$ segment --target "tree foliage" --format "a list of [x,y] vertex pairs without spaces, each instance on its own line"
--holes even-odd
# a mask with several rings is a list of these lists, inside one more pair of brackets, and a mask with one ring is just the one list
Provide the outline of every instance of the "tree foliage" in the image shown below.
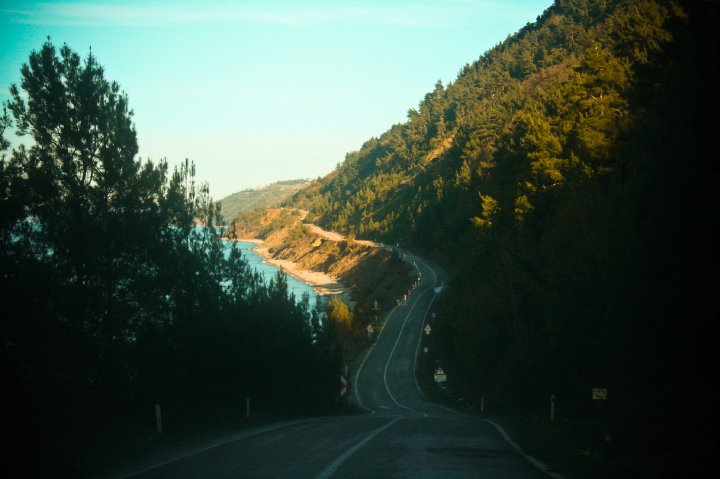
[[172,419],[165,424],[171,429],[190,419],[240,409],[246,396],[264,410],[294,413],[322,410],[334,402],[339,361],[329,353],[329,338],[314,307],[289,295],[285,275],[265,284],[231,244],[220,241],[219,208],[210,198],[208,185],[196,185],[194,164],[187,160],[171,173],[166,162],[141,161],[127,95],[104,77],[103,69],[91,53],[83,60],[66,45],[58,51],[49,40],[22,66],[20,87],[13,85],[0,126],[2,132],[13,126],[30,141],[11,150],[3,137],[0,169],[0,301],[3,305],[1,346],[9,396],[7,427],[15,432],[18,454],[38,454],[52,458],[31,463],[39,470],[50,467],[53,475],[68,475],[75,459],[75,442],[86,434],[105,429],[128,428],[145,435],[152,430],[152,405],[160,403]]
[[[596,417],[589,390],[606,385],[613,396],[608,426],[621,444],[662,449],[652,425],[672,409],[678,397],[657,391],[695,391],[701,386],[691,380],[705,356],[712,286],[697,279],[715,268],[717,209],[709,178],[711,128],[699,118],[711,118],[716,101],[706,49],[712,42],[712,23],[718,14],[716,2],[558,0],[537,19],[460,71],[455,83],[437,86],[408,115],[407,121],[368,141],[327,176],[296,196],[296,201],[309,207],[317,223],[362,237],[401,241],[441,262],[450,271],[453,283],[440,307],[437,335],[443,338],[441,355],[458,394],[491,410],[544,414],[550,394],[556,394],[565,417],[590,421]],[[674,420],[668,427],[685,432],[690,422],[701,429],[700,421]],[[692,402],[705,412],[707,403],[693,395]]]

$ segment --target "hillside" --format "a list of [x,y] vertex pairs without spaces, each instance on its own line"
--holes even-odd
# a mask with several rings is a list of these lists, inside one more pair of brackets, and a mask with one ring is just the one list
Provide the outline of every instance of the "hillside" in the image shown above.
[[232,194],[220,200],[221,209],[223,220],[229,225],[240,213],[262,208],[279,206],[282,202],[303,188],[309,185],[309,180],[301,179],[296,180],[280,181],[265,186],[243,190]]
[[293,261],[302,269],[326,273],[336,278],[351,291],[353,303],[357,303],[353,309],[358,316],[363,317],[370,315],[373,304],[376,301],[379,311],[386,311],[395,306],[395,301],[408,291],[417,278],[417,274],[413,268],[390,251],[377,246],[371,246],[351,240],[333,238],[333,234],[320,234],[310,225],[299,223],[294,226],[274,231],[263,242],[262,247],[272,259]]
[[261,254],[273,260],[294,262],[299,269],[324,273],[338,280],[350,291],[355,313],[364,319],[369,313],[375,300],[380,311],[386,311],[395,305],[395,300],[408,290],[416,279],[414,269],[388,250],[368,241],[359,241],[326,231],[312,224],[303,223],[307,211],[288,208],[267,208],[241,214],[227,230],[227,237],[235,239],[262,238]]
[[[711,412],[709,400],[692,393],[681,401],[680,392],[702,391],[701,373],[710,362],[710,326],[706,318],[714,317],[717,261],[717,201],[710,178],[711,125],[697,119],[714,117],[718,99],[712,84],[717,68],[706,50],[714,43],[713,23],[718,18],[717,2],[611,1],[559,0],[538,18],[469,65],[463,66],[455,82],[446,86],[439,82],[408,114],[408,120],[367,141],[360,150],[349,153],[335,171],[294,195],[292,204],[309,210],[308,221],[359,238],[398,242],[443,264],[450,274],[452,286],[440,305],[436,341],[448,375],[450,392],[487,411],[545,415],[551,393],[561,402],[561,418],[587,424],[608,439],[607,457],[622,454],[627,464],[652,462],[663,470],[667,445],[655,431],[660,420],[675,437],[701,437],[709,432],[703,417]],[[607,413],[599,417],[590,390],[604,386],[612,396]],[[693,403],[692,417],[667,416],[679,401]],[[702,444],[693,444],[691,455],[702,459]]]

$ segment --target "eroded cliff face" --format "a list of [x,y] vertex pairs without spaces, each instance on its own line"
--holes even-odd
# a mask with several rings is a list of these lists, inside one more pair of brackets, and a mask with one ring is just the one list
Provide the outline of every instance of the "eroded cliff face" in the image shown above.
[[415,269],[398,257],[395,253],[373,243],[341,238],[335,234],[299,222],[292,226],[277,230],[266,237],[261,248],[263,253],[274,259],[294,262],[301,269],[325,273],[335,278],[350,290],[352,299],[355,304],[355,314],[361,317],[373,313],[373,307],[376,300],[380,310],[386,310],[395,306],[397,300],[410,290],[417,277]]

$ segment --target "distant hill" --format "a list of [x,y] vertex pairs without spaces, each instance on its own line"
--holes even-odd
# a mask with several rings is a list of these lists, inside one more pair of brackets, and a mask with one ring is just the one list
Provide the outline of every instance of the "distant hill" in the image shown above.
[[222,215],[225,222],[230,223],[240,213],[262,208],[278,206],[286,199],[310,184],[310,181],[305,179],[299,179],[295,180],[279,181],[269,185],[240,191],[232,194],[220,200]]

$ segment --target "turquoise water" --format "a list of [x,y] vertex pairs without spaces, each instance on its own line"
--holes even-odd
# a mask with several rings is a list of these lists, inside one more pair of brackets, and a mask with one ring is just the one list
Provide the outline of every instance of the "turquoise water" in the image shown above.
[[[235,243],[240,247],[243,256],[256,271],[262,275],[267,283],[273,278],[280,269],[275,266],[264,262],[262,258],[250,249],[256,246],[252,243],[239,241]],[[292,276],[288,275],[287,278],[289,292],[295,296],[296,300],[300,300],[305,292],[309,293],[310,301],[310,307],[315,306],[318,296],[315,290],[310,286],[300,281]]]

